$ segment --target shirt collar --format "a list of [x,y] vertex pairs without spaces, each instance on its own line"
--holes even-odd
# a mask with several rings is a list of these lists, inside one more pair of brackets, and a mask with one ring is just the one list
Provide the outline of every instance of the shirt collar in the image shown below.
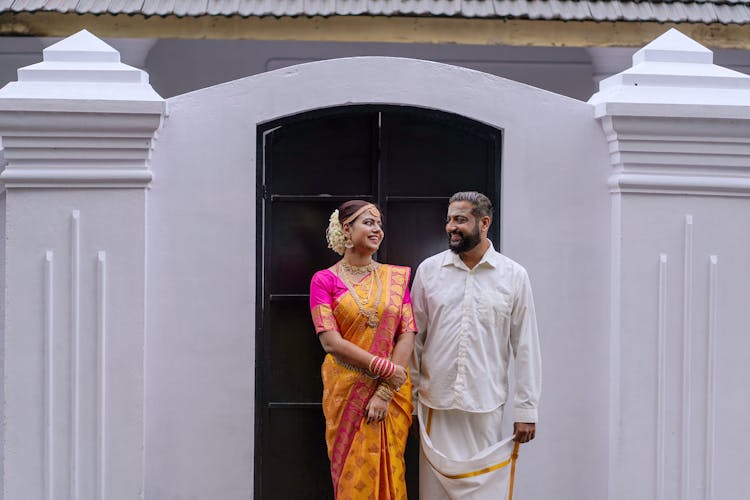
[[[493,268],[497,268],[497,252],[495,252],[492,242],[488,238],[489,246],[480,260],[476,267],[479,267],[485,264]],[[448,250],[444,255],[442,263],[442,267],[452,265],[458,268],[468,270],[468,268],[460,258],[459,255],[450,250]]]

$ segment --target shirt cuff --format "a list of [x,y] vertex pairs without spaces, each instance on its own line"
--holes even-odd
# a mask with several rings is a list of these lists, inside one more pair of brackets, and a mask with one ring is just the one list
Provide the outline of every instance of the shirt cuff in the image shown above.
[[538,414],[537,409],[533,408],[532,409],[526,408],[514,408],[514,422],[527,423],[536,423],[538,420]]

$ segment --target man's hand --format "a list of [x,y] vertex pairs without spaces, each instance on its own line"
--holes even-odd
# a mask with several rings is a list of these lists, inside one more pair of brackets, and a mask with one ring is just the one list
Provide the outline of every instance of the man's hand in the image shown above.
[[535,423],[531,423],[515,422],[514,427],[515,441],[521,443],[525,443],[534,439],[535,435]]

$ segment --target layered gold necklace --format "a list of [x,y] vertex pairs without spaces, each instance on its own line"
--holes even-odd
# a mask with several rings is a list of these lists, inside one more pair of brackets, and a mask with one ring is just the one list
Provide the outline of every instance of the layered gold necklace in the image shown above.
[[[382,289],[379,275],[375,271],[379,265],[375,260],[365,266],[353,266],[341,260],[337,265],[337,269],[336,273],[345,285],[355,301],[361,314],[366,318],[368,327],[376,328],[379,324],[378,309],[381,299],[381,293]],[[366,308],[362,302],[352,283],[361,281],[370,272],[371,277],[367,291],[366,302],[369,305],[374,281],[376,288],[376,297],[374,306],[371,308]]]

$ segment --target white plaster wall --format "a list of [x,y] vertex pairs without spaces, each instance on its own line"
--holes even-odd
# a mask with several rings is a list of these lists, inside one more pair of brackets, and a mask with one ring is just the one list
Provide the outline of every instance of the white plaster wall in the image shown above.
[[156,143],[151,165],[155,177],[148,198],[148,294],[146,360],[146,499],[246,499],[252,496],[254,395],[255,224],[256,124],[317,108],[347,104],[381,103],[420,106],[459,114],[504,129],[502,196],[503,251],[526,266],[533,280],[543,347],[545,383],[537,441],[523,448],[518,471],[518,498],[570,498],[600,500],[606,496],[608,420],[607,380],[609,283],[609,196],[606,183],[608,159],[606,142],[590,105],[487,74],[429,62],[388,58],[359,58],[319,62],[266,73],[169,99],[169,113]]
[[[5,263],[6,251],[6,193],[4,189],[0,193],[0,401],[4,402],[0,406],[0,422],[2,422],[2,427],[0,427],[0,450],[5,450],[5,392],[4,388],[5,368],[5,312],[7,307],[6,302],[6,267]],[[0,455],[0,471],[4,471],[4,451]],[[0,487],[0,499],[3,499],[3,491]],[[4,163],[0,158],[0,164]]]
[[[49,489],[59,499],[95,498],[100,484],[105,483],[108,499],[139,498],[142,492],[143,454],[141,447],[112,446],[123,436],[143,436],[142,364],[143,334],[145,241],[144,192],[136,189],[58,190],[13,189],[6,192],[5,233],[8,243],[4,285],[14,293],[5,312],[8,331],[14,333],[4,338],[4,352],[24,354],[5,358],[4,394],[11,403],[4,408],[5,464],[3,482],[4,500],[45,498],[45,468],[49,467]],[[106,304],[107,357],[99,365],[99,303]],[[97,279],[98,252],[106,252],[106,285],[102,291]],[[75,358],[74,314],[80,339],[79,357]],[[71,217],[75,210],[78,214],[78,245],[73,243],[76,234]],[[49,289],[46,280],[47,252],[51,252]],[[46,358],[47,331],[53,343],[50,358]],[[100,384],[104,384],[106,403],[99,400]],[[49,435],[44,426],[48,410],[51,423]],[[121,390],[123,384],[136,390]],[[78,453],[70,448],[77,443]],[[49,382],[49,400],[45,388]],[[77,300],[72,298],[77,289]]]
[[158,500],[187,499],[243,499],[252,498],[254,395],[254,352],[255,268],[255,170],[252,147],[255,131],[237,120],[235,113],[241,105],[226,99],[198,105],[185,101],[170,104],[172,114],[166,119],[155,148],[153,163],[154,180],[148,196],[148,268],[146,364],[146,498]]
[[[750,420],[750,405],[746,394],[747,356],[750,350],[747,322],[747,299],[750,295],[750,262],[747,257],[750,246],[750,201],[746,198],[686,196],[660,196],[627,194],[621,201],[622,290],[631,291],[623,295],[620,342],[617,361],[622,367],[619,400],[619,418],[612,437],[620,443],[621,454],[611,466],[622,471],[613,487],[618,499],[649,498],[687,498],[687,489],[693,498],[743,499],[750,486],[750,479],[745,471],[750,440],[745,426]],[[660,323],[663,327],[664,357],[659,359]],[[716,256],[714,290],[711,286],[711,256]],[[716,323],[711,323],[711,303],[715,306]],[[660,258],[665,258],[660,288]],[[659,292],[663,294],[664,305],[660,309]],[[663,414],[657,408],[663,397]],[[689,354],[684,359],[686,340]],[[659,484],[663,484],[662,494],[658,493]]]

